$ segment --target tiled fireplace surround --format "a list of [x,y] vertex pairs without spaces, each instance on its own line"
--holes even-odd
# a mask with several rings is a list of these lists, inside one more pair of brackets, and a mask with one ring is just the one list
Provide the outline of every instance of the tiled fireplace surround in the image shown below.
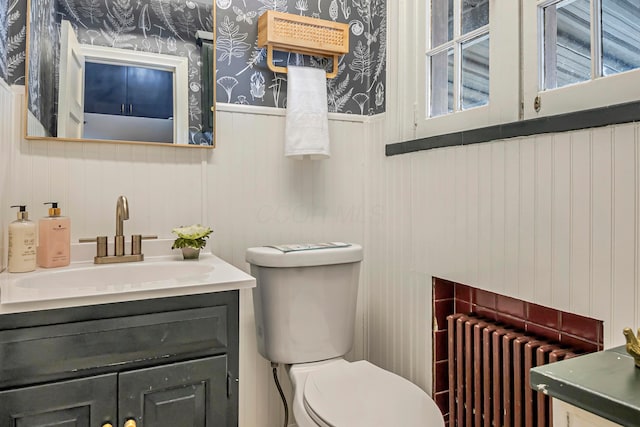
[[433,277],[433,382],[432,387],[434,399],[447,420],[449,411],[448,372],[447,316],[456,313],[474,313],[479,316],[522,330],[529,334],[585,352],[599,351],[603,349],[603,322],[598,320],[564,312],[469,286]]

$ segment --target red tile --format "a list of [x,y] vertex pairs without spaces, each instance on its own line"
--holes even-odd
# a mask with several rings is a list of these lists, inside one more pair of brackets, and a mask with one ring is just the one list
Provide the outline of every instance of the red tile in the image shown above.
[[465,285],[457,284],[456,282],[455,287],[455,299],[461,301],[463,301],[472,302],[471,297],[471,288]]
[[526,322],[525,329],[528,334],[543,339],[554,342],[560,342],[560,333],[557,329],[553,329],[538,325],[538,324]]
[[434,377],[434,393],[440,393],[438,392],[448,391],[448,361],[435,362]]
[[474,289],[474,304],[485,307],[491,309],[496,309],[496,294],[491,292],[480,289]]
[[434,291],[433,293],[435,301],[445,299],[453,299],[454,297],[455,285],[451,282],[440,279],[434,278]]
[[455,303],[454,305],[454,300],[451,299],[447,300],[434,301],[434,316],[437,322],[437,325],[434,325],[434,330],[443,330],[447,329],[447,324],[446,317],[454,313]]
[[593,352],[598,351],[598,344],[591,342],[563,333],[561,333],[560,340],[561,344],[573,349],[577,349],[586,352]]
[[527,318],[528,322],[537,324],[538,325],[554,329],[559,329],[559,320],[560,312],[557,310],[535,304],[529,303],[528,306],[528,314]]
[[434,332],[434,361],[444,361],[448,360],[448,331],[444,330]]
[[496,307],[498,312],[506,314],[524,320],[526,316],[525,309],[525,302],[517,299],[501,295],[497,295],[497,303]]
[[599,322],[599,336],[598,343],[600,347],[601,348],[602,348],[604,340],[604,332],[603,325],[604,327],[604,322]]
[[497,315],[497,321],[503,323],[508,326],[512,328],[523,330],[525,329],[525,322],[523,319],[511,316],[498,312]]
[[455,312],[458,313],[463,313],[467,314],[471,312],[472,311],[472,307],[471,302],[458,300],[456,298],[455,303]]
[[434,394],[434,400],[438,406],[443,415],[444,415],[448,414],[449,410],[449,393],[450,392],[446,391],[445,392],[441,392],[437,393]]
[[472,307],[472,311],[476,313],[477,315],[485,318],[490,320],[497,321],[497,312],[494,310],[486,308],[482,306],[475,305]]
[[598,334],[600,326],[598,320],[581,316],[575,314],[563,312],[561,315],[561,331],[572,335],[584,338],[586,340],[598,343]]

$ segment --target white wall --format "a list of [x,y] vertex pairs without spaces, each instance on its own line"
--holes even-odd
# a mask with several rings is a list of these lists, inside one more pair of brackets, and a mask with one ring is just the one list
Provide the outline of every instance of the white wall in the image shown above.
[[367,266],[365,273],[366,359],[411,379],[426,390],[431,390],[432,276],[441,277],[604,321],[605,348],[623,344],[622,327],[640,327],[640,124],[630,124],[424,151],[385,158],[384,144],[409,139],[413,136],[413,113],[408,108],[415,94],[416,58],[411,46],[418,18],[413,12],[413,2],[388,2],[389,24],[386,122],[371,124],[373,137],[366,146],[366,205],[378,213],[366,226]]
[[10,181],[10,168],[14,144],[11,143],[18,140],[20,134],[19,130],[20,118],[20,94],[25,89],[21,86],[9,87],[4,80],[0,79],[0,272],[6,268],[7,260],[7,243],[8,223],[16,219],[17,208],[12,210],[8,206],[20,203],[18,202],[9,198]]
[[[365,243],[364,224],[369,213],[366,206],[364,172],[365,160],[362,156],[368,138],[362,116],[333,115],[330,124],[331,158],[323,161],[301,161],[286,159],[283,155],[284,117],[279,110],[222,105],[217,117],[217,132],[218,144],[207,170],[207,180],[210,184],[209,210],[211,221],[215,228],[213,243],[214,253],[237,266],[245,266],[244,256],[246,248],[259,245],[291,242],[346,241]],[[254,332],[253,309],[250,290],[241,294],[240,349],[242,355],[241,377],[245,379],[241,384],[240,426],[273,426],[282,424],[281,402],[273,383],[268,362],[257,355]],[[356,342],[351,358],[362,358],[364,345],[363,326],[363,310],[360,306],[356,328]],[[285,387],[289,387],[288,380],[284,379]]]
[[603,128],[446,148],[383,158],[383,141],[370,148],[372,162],[367,179],[371,189],[370,204],[383,206],[381,220],[367,228],[369,247],[367,265],[368,313],[368,359],[408,376],[429,390],[431,357],[431,276],[437,276],[604,321],[605,347],[624,344],[622,328],[640,326],[639,246],[640,172],[640,124],[629,124]]

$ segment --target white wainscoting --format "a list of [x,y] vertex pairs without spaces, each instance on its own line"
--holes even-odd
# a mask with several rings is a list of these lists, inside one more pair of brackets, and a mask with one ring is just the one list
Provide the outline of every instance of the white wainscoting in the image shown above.
[[605,348],[623,344],[622,328],[640,326],[640,292],[638,272],[640,268],[640,229],[638,221],[640,206],[640,124],[623,125],[446,148],[384,158],[382,141],[370,146],[367,178],[369,207],[380,214],[367,227],[367,350],[365,358],[408,377],[428,391],[431,381],[431,277],[436,276],[598,319],[604,320]]
[[15,216],[8,207],[15,202],[8,197],[10,172],[9,167],[11,163],[12,143],[17,140],[16,135],[17,126],[20,122],[16,112],[20,110],[13,104],[18,101],[13,89],[7,85],[5,81],[0,78],[0,207],[0,272],[6,268],[7,260],[7,236],[8,224]]
[[[209,216],[215,229],[213,240],[214,252],[235,265],[248,267],[244,259],[246,248],[259,245],[296,242],[347,241],[365,244],[364,226],[370,213],[365,200],[365,156],[368,139],[367,127],[362,123],[338,118],[330,121],[331,159],[319,161],[286,159],[283,154],[284,117],[276,111],[274,115],[255,114],[254,109],[226,109],[217,113],[217,147],[207,170],[209,186]],[[272,378],[269,363],[258,355],[256,349],[251,291],[241,293],[240,336],[241,370],[240,397],[240,427],[269,427],[281,425],[283,419],[282,406]],[[364,309],[360,304],[356,323],[356,342],[350,358],[355,359],[363,358],[364,340]],[[285,373],[282,369],[280,375],[291,403],[290,385]],[[364,281],[361,281],[360,302],[365,291]]]

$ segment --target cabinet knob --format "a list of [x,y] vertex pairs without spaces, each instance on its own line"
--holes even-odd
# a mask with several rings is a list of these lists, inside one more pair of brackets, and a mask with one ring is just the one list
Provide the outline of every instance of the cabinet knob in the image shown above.
[[123,427],[136,427],[136,421],[134,419],[130,419],[126,421]]

